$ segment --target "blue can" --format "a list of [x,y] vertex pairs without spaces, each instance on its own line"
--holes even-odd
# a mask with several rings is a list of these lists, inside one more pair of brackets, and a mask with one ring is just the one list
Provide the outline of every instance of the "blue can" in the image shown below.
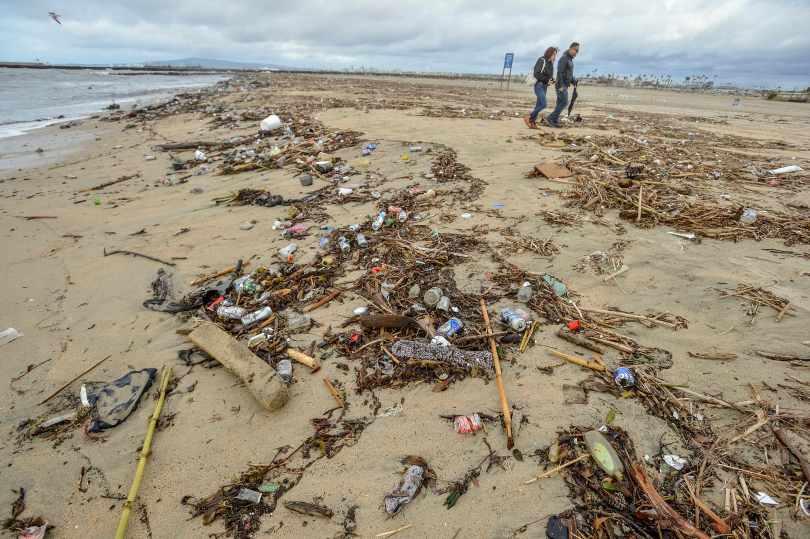
[[631,369],[624,367],[619,367],[614,372],[614,380],[616,384],[624,388],[629,388],[633,387],[636,383],[635,377]]
[[437,333],[447,338],[458,333],[463,327],[463,323],[460,319],[456,318],[450,318],[448,321],[437,329]]

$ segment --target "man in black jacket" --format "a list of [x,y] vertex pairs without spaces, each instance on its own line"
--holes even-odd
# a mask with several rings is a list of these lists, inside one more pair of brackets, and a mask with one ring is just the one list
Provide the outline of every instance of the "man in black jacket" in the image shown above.
[[573,63],[573,59],[577,56],[580,47],[579,43],[573,42],[570,46],[563,54],[558,62],[556,87],[557,100],[555,109],[546,119],[548,124],[553,127],[561,127],[559,123],[559,117],[568,103],[568,89],[571,85],[576,86],[578,82],[574,76]]

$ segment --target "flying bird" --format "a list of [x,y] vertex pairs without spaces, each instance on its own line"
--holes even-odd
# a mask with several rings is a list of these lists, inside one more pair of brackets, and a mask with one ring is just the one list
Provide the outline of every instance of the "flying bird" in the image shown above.
[[54,12],[50,11],[49,13],[48,11],[49,16],[57,23],[61,25],[62,25],[60,18],[61,16]]

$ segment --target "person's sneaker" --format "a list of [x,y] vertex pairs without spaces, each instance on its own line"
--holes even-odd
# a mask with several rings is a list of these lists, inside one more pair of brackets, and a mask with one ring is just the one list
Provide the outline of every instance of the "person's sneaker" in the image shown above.
[[550,121],[547,117],[546,122],[546,124],[554,128],[562,128],[562,125],[558,122],[554,122]]

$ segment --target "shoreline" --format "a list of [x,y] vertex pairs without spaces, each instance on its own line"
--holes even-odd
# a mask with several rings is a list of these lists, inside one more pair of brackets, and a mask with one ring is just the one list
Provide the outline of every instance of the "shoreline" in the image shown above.
[[[511,537],[527,522],[529,536],[544,534],[542,517],[578,507],[588,511],[565,472],[525,486],[548,467],[548,448],[573,426],[622,428],[641,457],[659,458],[662,449],[685,458],[692,474],[714,443],[746,432],[757,409],[775,423],[783,413],[810,422],[797,380],[807,379],[807,367],[763,358],[756,350],[806,357],[810,245],[802,240],[786,246],[785,234],[799,234],[810,211],[794,205],[810,186],[807,172],[773,179],[755,171],[795,162],[810,171],[810,110],[804,105],[715,95],[582,86],[576,110],[585,119],[562,130],[526,130],[521,118],[535,102],[528,84],[500,92],[496,82],[274,74],[228,81],[221,89],[116,119],[89,118],[69,130],[51,126],[11,140],[48,135],[56,146],[81,140],[70,153],[50,164],[0,172],[0,274],[9,283],[0,328],[14,327],[25,335],[3,346],[0,422],[10,434],[0,444],[3,484],[0,507],[10,507],[20,486],[27,492],[25,517],[45,517],[54,539],[113,536],[153,403],[154,385],[127,421],[90,438],[78,419],[45,434],[31,434],[41,420],[76,409],[81,383],[114,380],[132,369],[173,367],[177,381],[167,397],[130,528],[131,537],[202,537],[243,527],[254,537],[331,537],[349,532],[345,520],[356,513],[356,533],[365,538],[409,525],[396,538]],[[210,317],[243,343],[251,333],[202,309],[181,316],[144,308],[159,270],[170,276],[177,299],[198,288],[190,283],[236,264],[249,261],[246,271],[283,266],[278,282],[269,281],[276,337],[320,360],[317,374],[295,362],[288,403],[280,410],[268,413],[234,375],[211,364],[188,365],[178,353],[193,346],[184,334],[195,324]],[[357,307],[406,313],[412,281],[446,290],[472,338],[484,331],[478,302],[483,295],[494,312],[512,304],[521,282],[531,279],[537,299],[527,307],[541,323],[531,347],[501,344],[504,386],[512,407],[516,452],[508,451],[495,384],[487,375],[389,362],[392,340],[426,338],[414,328],[343,327]],[[601,388],[591,371],[548,355],[548,347],[591,359],[595,353],[556,336],[571,315],[624,339],[600,355],[608,365],[653,370],[679,397],[656,416],[640,397]],[[747,475],[751,492],[763,491],[785,503],[767,512],[794,538],[808,534],[810,523],[792,518],[794,477],[789,479],[765,428],[712,455],[779,477],[774,483]],[[383,498],[400,479],[405,455],[423,456],[438,478],[392,520],[381,507]],[[709,227],[687,211],[685,199],[721,216],[731,206],[755,207],[772,228],[746,228],[730,217]],[[738,485],[737,475],[708,463],[701,499],[725,518],[723,485]],[[721,296],[746,282],[791,301],[781,314],[762,304],[753,316],[743,298]],[[495,417],[483,433],[461,435],[442,417],[478,413]],[[329,224],[351,239],[350,254],[319,249],[319,226]],[[259,121],[272,112],[291,124],[296,136],[256,136]],[[625,191],[600,188],[595,179],[611,185],[638,159],[649,174]],[[291,203],[273,206],[232,203],[242,189],[266,190]],[[577,176],[556,181],[528,174],[543,160],[566,164]],[[373,231],[370,220],[390,204],[408,209],[409,219]],[[215,494],[226,504],[210,526],[192,515],[203,499]],[[330,519],[294,513],[282,503],[301,500],[325,505],[335,512]],[[259,490],[275,505],[250,506],[232,498],[228,485]],[[351,166],[354,172],[312,173],[313,184],[304,186],[299,176],[315,166],[309,158]],[[560,301],[535,277],[551,274],[568,286],[570,301]],[[310,228],[302,238],[284,239],[273,223],[288,219]],[[317,324],[300,333],[287,330],[292,311],[306,311]],[[690,231],[672,222],[679,214],[692,218],[701,243],[668,234]],[[450,511],[440,490],[463,481],[477,469]],[[107,356],[108,360],[43,406],[42,399]],[[753,389],[761,399],[744,414],[716,403],[750,401]],[[415,313],[431,329],[447,321],[444,312]],[[364,251],[355,247],[352,224],[361,224],[370,244]],[[594,308],[655,319],[647,324],[594,312]],[[656,358],[642,365],[620,350],[631,346]],[[299,247],[290,266],[277,252],[292,241]],[[104,255],[112,250],[137,252],[159,259]],[[347,406],[341,410],[322,379],[328,379]],[[195,161],[194,147],[206,141],[205,162]],[[763,449],[778,466],[760,469]],[[467,350],[486,350],[485,340],[464,343]],[[677,387],[716,399],[710,406]],[[703,435],[684,438],[682,428],[698,428]],[[272,468],[256,482],[254,465]],[[494,454],[499,460],[490,468],[477,463]],[[603,203],[588,203],[588,192],[603,197]],[[284,355],[260,352],[273,363]],[[782,232],[781,215],[794,219]],[[624,192],[632,204],[615,205]],[[367,141],[378,146],[363,156]]]

